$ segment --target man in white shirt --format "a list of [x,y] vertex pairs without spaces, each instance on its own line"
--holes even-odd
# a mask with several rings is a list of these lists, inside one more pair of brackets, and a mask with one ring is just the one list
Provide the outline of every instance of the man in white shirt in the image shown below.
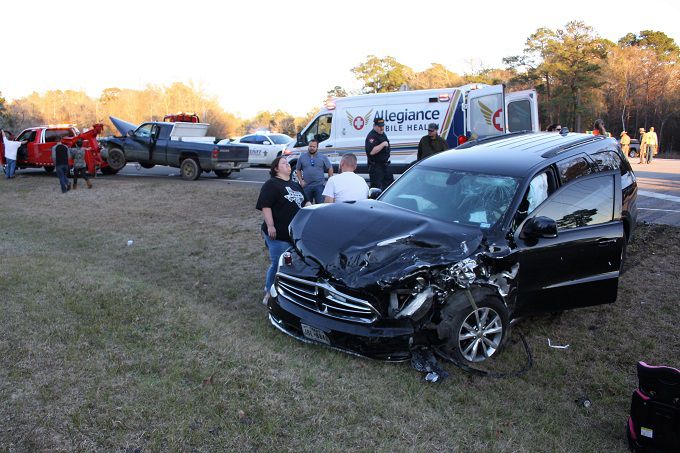
[[340,165],[340,174],[332,176],[327,182],[323,192],[324,199],[325,203],[355,201],[367,198],[369,189],[365,180],[354,172],[357,166],[357,158],[353,153],[347,153],[341,158]]
[[14,174],[16,169],[16,164],[17,154],[18,148],[23,144],[28,142],[26,141],[15,141],[9,140],[5,131],[0,131],[2,138],[4,146],[5,174],[7,179],[14,178]]

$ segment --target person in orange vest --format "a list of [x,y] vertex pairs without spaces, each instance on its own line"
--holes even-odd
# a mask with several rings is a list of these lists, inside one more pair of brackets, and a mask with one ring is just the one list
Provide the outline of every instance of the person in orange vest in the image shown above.
[[621,132],[620,139],[620,143],[622,151],[624,155],[624,156],[628,157],[629,153],[630,143],[631,140],[626,131],[625,130]]
[[592,134],[595,135],[601,135],[605,137],[609,136],[608,135],[606,130],[604,126],[604,121],[601,119],[597,119],[594,123]]
[[647,159],[646,160],[647,150],[646,137],[646,133],[644,128],[640,128],[639,131],[640,153],[640,159],[639,163],[641,164],[646,163]]
[[658,138],[656,132],[654,131],[654,127],[650,127],[649,131],[646,135],[647,155],[647,164],[651,164],[653,157],[657,154],[658,150]]

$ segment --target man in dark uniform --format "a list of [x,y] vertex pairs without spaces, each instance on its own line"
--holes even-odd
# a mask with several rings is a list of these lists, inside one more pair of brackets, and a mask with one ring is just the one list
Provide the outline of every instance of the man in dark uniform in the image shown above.
[[435,122],[428,125],[428,135],[422,137],[418,145],[417,160],[419,161],[430,156],[449,149],[447,142],[438,134],[438,126]]
[[375,118],[373,130],[367,136],[365,143],[370,181],[371,188],[379,188],[383,190],[393,182],[393,175],[389,167],[390,161],[390,146],[389,141],[384,132],[385,124],[383,118]]

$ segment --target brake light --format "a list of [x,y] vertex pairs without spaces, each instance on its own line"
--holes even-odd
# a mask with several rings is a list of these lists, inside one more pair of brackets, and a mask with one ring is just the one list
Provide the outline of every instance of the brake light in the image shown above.
[[466,136],[462,135],[458,137],[458,145],[461,145],[467,142],[468,140]]
[[218,147],[214,147],[214,149],[212,151],[212,159],[217,159],[219,155],[219,149]]

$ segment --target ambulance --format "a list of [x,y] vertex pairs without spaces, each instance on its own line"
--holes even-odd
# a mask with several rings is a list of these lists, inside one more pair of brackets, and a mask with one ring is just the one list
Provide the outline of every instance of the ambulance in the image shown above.
[[358,157],[359,172],[366,172],[365,138],[372,128],[375,117],[383,118],[385,122],[385,133],[390,141],[391,156],[390,160],[393,171],[402,172],[416,161],[418,142],[426,134],[429,123],[436,123],[439,127],[439,133],[452,149],[470,140],[517,131],[539,131],[537,96],[535,89],[506,93],[503,85],[470,84],[460,87],[372,94],[329,99],[321,110],[297,136],[296,142],[282,151],[294,168],[300,153],[306,151],[310,140],[315,139],[319,140],[319,152],[326,155],[336,167],[344,153],[353,153]]

